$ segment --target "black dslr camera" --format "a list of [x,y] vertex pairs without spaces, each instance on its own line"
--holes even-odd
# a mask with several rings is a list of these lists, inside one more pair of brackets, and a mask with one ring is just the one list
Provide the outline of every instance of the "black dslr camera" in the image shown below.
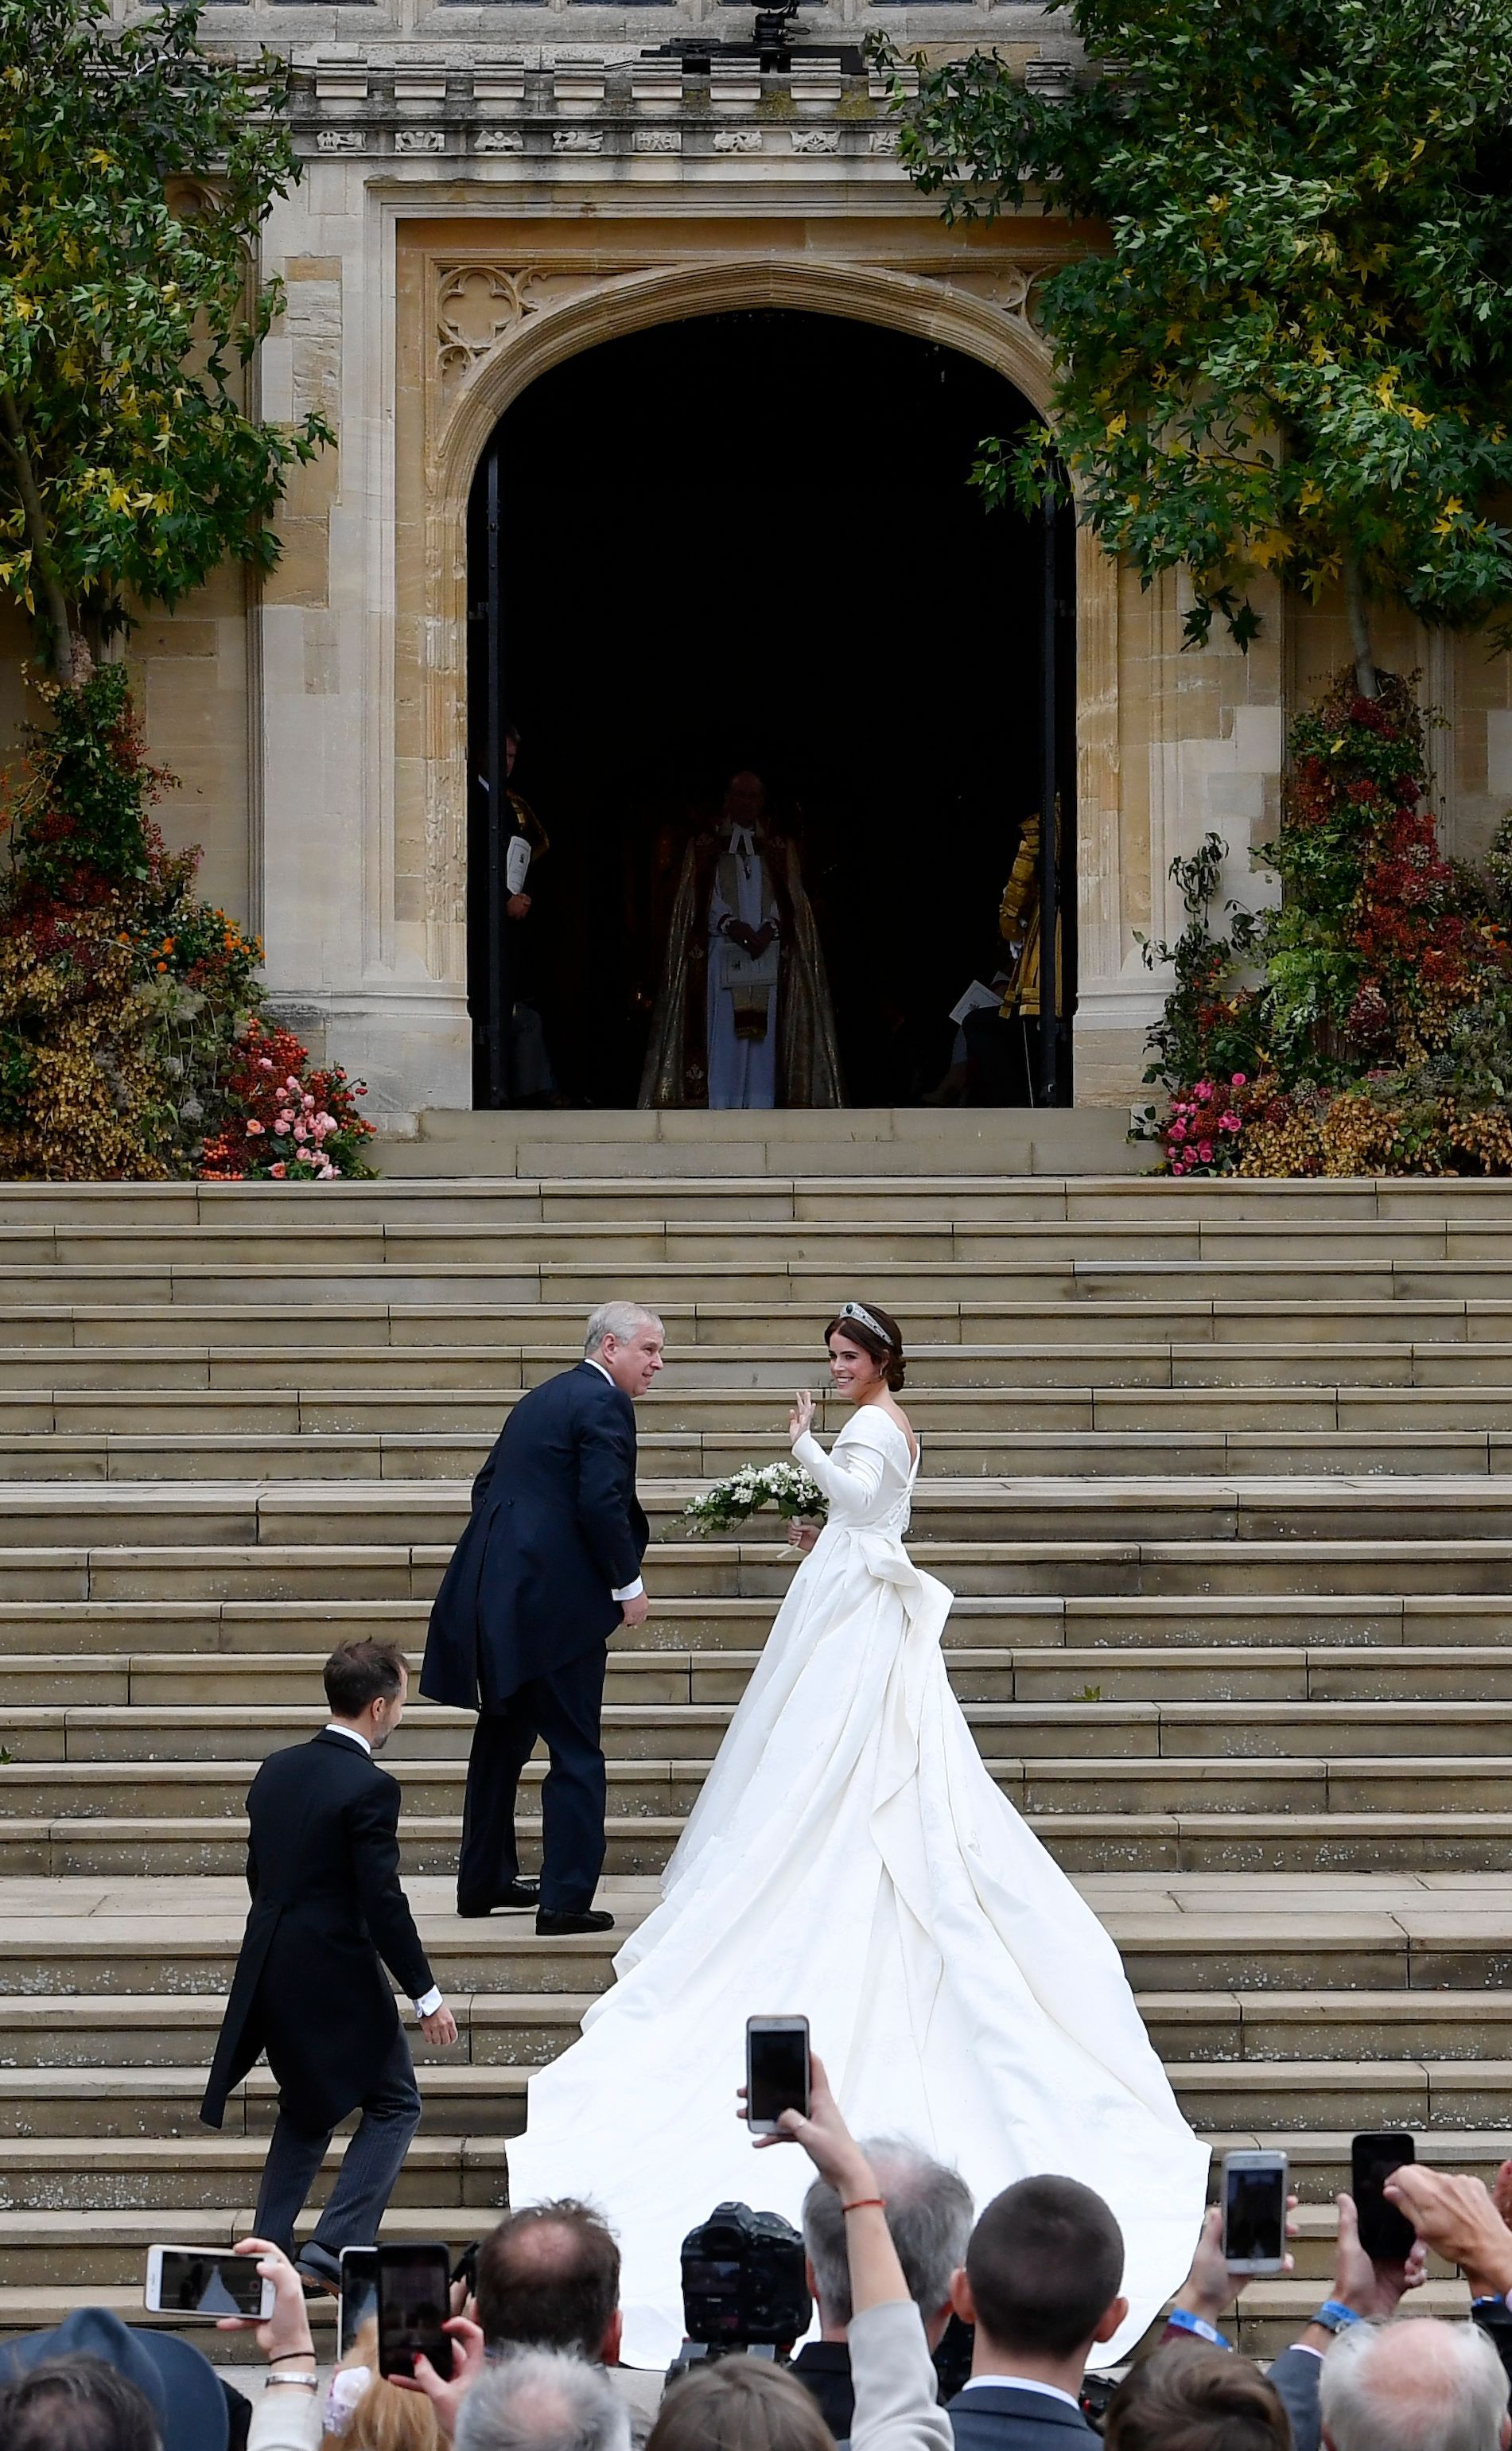
[[707,2221],[687,2235],[680,2251],[686,2344],[672,2371],[726,2355],[786,2346],[808,2332],[813,2304],[805,2281],[805,2250],[800,2233],[781,2216],[731,2202],[717,2206]]

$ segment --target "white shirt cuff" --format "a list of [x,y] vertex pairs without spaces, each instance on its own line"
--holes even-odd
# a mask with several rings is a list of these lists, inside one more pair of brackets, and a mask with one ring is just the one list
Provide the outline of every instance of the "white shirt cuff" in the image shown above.
[[431,2015],[443,2005],[443,1995],[440,1988],[433,1984],[429,1990],[414,2003],[417,2015],[422,2019]]
[[612,1590],[611,1598],[618,1602],[623,1602],[642,1595],[644,1590],[643,1578],[638,1577],[629,1586]]

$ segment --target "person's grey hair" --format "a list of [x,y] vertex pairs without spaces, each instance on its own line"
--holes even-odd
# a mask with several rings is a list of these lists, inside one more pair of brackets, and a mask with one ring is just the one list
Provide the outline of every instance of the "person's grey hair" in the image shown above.
[[[886,2220],[909,2290],[927,2322],[947,2304],[952,2275],[963,2263],[975,2214],[972,2193],[958,2172],[935,2161],[911,2141],[898,2136],[867,2141],[862,2147],[887,2200]],[[801,2219],[805,2248],[814,2269],[817,2294],[828,2323],[848,2326],[853,2309],[844,2216],[836,2190],[823,2180],[815,2180],[804,2198]]]
[[570,2354],[528,2348],[509,2355],[489,2365],[463,2399],[455,2432],[455,2451],[630,2451],[629,2409],[602,2369]]
[[599,1351],[606,1337],[612,1336],[619,1343],[629,1342],[644,1325],[663,1326],[658,1315],[645,1306],[627,1301],[610,1301],[599,1305],[592,1312],[586,1325],[584,1343],[584,1358],[590,1358]]
[[1412,2317],[1352,2326],[1335,2342],[1323,2364],[1321,2411],[1323,2427],[1335,2451],[1499,2451],[1507,2406],[1507,2377],[1490,2339],[1473,2323]]

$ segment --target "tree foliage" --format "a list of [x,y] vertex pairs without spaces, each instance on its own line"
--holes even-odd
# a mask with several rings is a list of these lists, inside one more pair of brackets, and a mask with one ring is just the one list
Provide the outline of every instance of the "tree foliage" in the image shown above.
[[318,414],[285,429],[245,414],[237,380],[281,306],[279,284],[253,279],[250,249],[259,225],[297,170],[281,112],[288,70],[270,53],[250,72],[206,55],[198,40],[202,0],[172,8],[119,34],[108,27],[107,0],[0,0],[0,586],[38,617],[55,673],[68,679],[80,620],[118,618],[123,594],[170,604],[230,555],[266,569],[279,550],[268,524],[289,468],[331,438]]
[[[1025,89],[1003,60],[979,55],[926,72],[904,132],[903,155],[921,188],[942,195],[947,218],[994,214],[1037,190],[1047,209],[1105,226],[1108,240],[1053,272],[1036,293],[1057,363],[1053,446],[1105,547],[1129,558],[1145,580],[1181,565],[1194,582],[1188,638],[1204,642],[1217,614],[1243,646],[1260,627],[1251,589],[1266,570],[1313,597],[1341,582],[1349,607],[1359,687],[1374,696],[1367,601],[1394,598],[1429,621],[1491,625],[1512,642],[1512,541],[1505,517],[1512,465],[1512,0],[1070,0],[1090,66],[1068,97]],[[976,475],[992,500],[1040,498],[1052,440],[1043,429],[1014,445],[989,445]]]

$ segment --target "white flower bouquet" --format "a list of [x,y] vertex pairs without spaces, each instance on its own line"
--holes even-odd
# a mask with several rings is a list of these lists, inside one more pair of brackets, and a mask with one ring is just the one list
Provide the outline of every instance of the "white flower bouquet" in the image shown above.
[[805,1521],[822,1524],[828,1516],[828,1501],[812,1477],[795,1463],[779,1461],[763,1466],[746,1463],[685,1507],[684,1515],[700,1537],[715,1537],[740,1526],[767,1506],[774,1508],[784,1522]]

